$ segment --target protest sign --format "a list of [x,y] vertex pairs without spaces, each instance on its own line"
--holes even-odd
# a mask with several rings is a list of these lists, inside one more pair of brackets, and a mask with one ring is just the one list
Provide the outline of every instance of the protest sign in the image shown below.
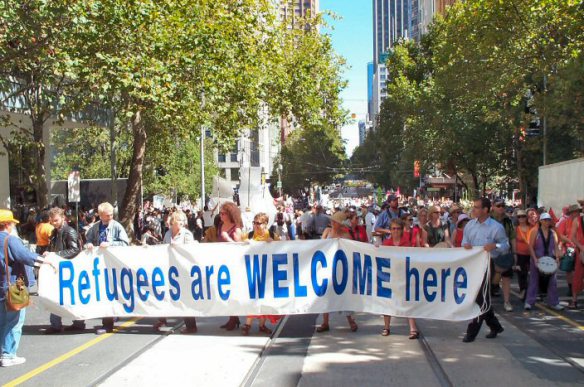
[[52,254],[50,259],[57,271],[44,264],[40,271],[39,296],[48,309],[61,316],[82,319],[110,316],[206,316],[272,314],[295,314],[349,311],[457,321],[475,318],[481,311],[475,301],[488,266],[489,256],[482,248],[464,249],[440,249],[377,247],[369,244],[345,240],[326,240],[200,244],[121,247],[102,248],[83,252],[73,260],[63,260]]

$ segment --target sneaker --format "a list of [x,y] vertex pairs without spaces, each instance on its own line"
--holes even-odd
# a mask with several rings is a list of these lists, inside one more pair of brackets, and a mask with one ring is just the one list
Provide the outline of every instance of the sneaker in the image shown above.
[[1,363],[0,365],[3,367],[8,367],[25,363],[26,359],[23,357],[14,357],[10,358],[3,358],[1,359]]
[[63,328],[49,327],[43,331],[43,334],[47,335],[58,334],[63,333],[64,329]]
[[505,311],[510,312],[514,311],[512,306],[509,302],[505,302],[504,305],[504,307]]
[[491,332],[484,336],[488,339],[492,339],[496,338],[498,334],[502,333],[504,330],[505,329],[501,326],[500,325],[497,329],[489,331]]
[[565,309],[564,308],[562,305],[558,304],[551,306],[550,304],[550,308],[557,311],[561,311]]
[[521,290],[519,294],[519,298],[524,301],[525,299],[526,294],[526,290]]
[[531,310],[532,308],[532,307],[529,303],[525,303],[524,308],[524,310]]
[[85,325],[81,326],[73,324],[64,328],[64,331],[69,332],[75,332],[84,331],[85,329]]

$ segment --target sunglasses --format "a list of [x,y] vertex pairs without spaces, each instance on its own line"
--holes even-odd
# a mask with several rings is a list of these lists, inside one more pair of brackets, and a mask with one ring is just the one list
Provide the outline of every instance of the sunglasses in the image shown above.
[[519,218],[527,218],[527,215],[521,215],[519,216],[517,217]]
[[257,226],[259,226],[265,223],[261,222],[258,222],[254,221],[253,224]]

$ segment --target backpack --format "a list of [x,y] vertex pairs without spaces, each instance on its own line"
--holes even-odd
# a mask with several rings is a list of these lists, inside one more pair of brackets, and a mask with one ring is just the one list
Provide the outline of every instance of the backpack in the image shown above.
[[[271,227],[267,230],[269,231],[269,235],[272,240],[275,240],[275,236],[274,231],[272,227]],[[254,233],[254,231],[253,230],[248,233],[248,238],[249,240],[253,239]]]

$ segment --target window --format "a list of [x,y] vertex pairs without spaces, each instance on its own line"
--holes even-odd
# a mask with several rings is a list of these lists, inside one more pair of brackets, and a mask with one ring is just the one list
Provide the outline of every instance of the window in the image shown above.
[[226,155],[224,154],[218,154],[218,162],[226,162]]
[[230,161],[233,162],[237,162],[238,160],[237,153],[231,153],[230,156]]
[[230,171],[230,175],[231,181],[235,181],[239,180],[239,168],[231,168]]

